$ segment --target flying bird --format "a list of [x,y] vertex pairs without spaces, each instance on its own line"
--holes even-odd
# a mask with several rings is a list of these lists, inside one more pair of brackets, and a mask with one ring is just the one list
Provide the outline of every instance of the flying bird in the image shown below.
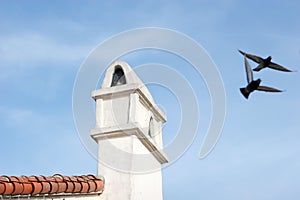
[[252,55],[244,52],[240,50],[239,51],[240,53],[246,57],[259,64],[253,71],[260,71],[261,69],[269,67],[270,68],[281,71],[288,72],[293,72],[293,71],[286,68],[280,65],[273,62],[271,62],[272,57],[270,56],[264,59],[258,56]]
[[246,72],[247,80],[248,85],[246,87],[242,88],[240,88],[240,90],[243,95],[247,100],[250,94],[251,93],[256,90],[268,92],[282,92],[282,91],[277,89],[265,86],[260,86],[261,80],[262,79],[253,80],[253,73],[249,63],[247,60],[247,59],[244,55],[244,60]]

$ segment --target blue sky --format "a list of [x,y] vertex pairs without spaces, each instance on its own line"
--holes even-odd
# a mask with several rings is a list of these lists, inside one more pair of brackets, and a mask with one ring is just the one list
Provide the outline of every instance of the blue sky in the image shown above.
[[[15,175],[49,175],[60,173],[68,175],[77,174],[96,173],[97,162],[87,151],[81,143],[73,121],[72,106],[73,85],[80,66],[93,48],[105,39],[128,29],[153,26],[174,29],[191,37],[205,48],[217,66],[223,79],[227,98],[227,111],[225,124],[220,140],[212,153],[202,161],[198,159],[199,148],[210,119],[210,110],[209,95],[202,78],[194,75],[192,71],[184,68],[187,64],[171,55],[149,51],[139,52],[123,58],[134,67],[146,63],[153,62],[162,63],[173,67],[189,79],[199,100],[200,120],[198,135],[190,148],[179,160],[163,170],[163,183],[164,199],[254,199],[299,199],[300,165],[300,114],[299,72],[289,74],[266,69],[253,76],[262,78],[264,84],[287,90],[281,94],[269,94],[257,92],[251,95],[249,100],[245,100],[239,92],[239,87],[245,86],[246,82],[242,56],[236,51],[239,49],[265,57],[271,55],[275,61],[289,68],[299,71],[300,55],[300,12],[300,3],[296,1],[239,1],[235,0],[201,1],[130,1],[126,2],[112,1],[8,1],[2,0],[0,4],[0,84],[1,98],[0,103],[1,151],[0,174]],[[169,117],[164,129],[165,144],[173,137],[180,121],[178,103],[173,95],[157,86],[149,85],[155,99],[164,109]]]

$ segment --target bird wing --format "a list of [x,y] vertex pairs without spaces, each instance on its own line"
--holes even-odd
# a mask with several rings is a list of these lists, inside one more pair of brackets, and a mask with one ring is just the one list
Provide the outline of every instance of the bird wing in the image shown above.
[[287,72],[293,72],[293,71],[286,68],[278,64],[271,62],[268,67],[273,69],[282,71]]
[[246,72],[247,80],[248,84],[253,81],[253,73],[249,63],[246,57],[244,55],[244,60]]
[[264,68],[265,68],[264,63],[260,63],[257,67],[252,70],[255,71],[259,71]]
[[275,88],[264,86],[260,86],[256,89],[260,91],[271,92],[282,92],[284,91]]
[[258,56],[252,55],[244,52],[240,50],[239,51],[240,53],[253,61],[257,63],[259,63],[263,62],[263,58],[262,58]]

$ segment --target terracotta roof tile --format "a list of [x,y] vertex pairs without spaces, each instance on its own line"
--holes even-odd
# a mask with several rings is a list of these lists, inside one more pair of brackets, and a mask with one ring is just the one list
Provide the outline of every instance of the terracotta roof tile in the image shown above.
[[34,195],[53,194],[82,193],[86,193],[101,192],[104,187],[104,183],[102,179],[93,175],[71,176],[65,176],[58,174],[49,177],[41,176],[22,176],[18,177],[14,176],[0,176],[0,195]]

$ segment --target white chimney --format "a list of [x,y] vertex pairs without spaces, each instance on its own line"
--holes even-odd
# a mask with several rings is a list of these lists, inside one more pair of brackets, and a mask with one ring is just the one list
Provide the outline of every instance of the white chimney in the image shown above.
[[127,63],[120,61],[116,61],[110,65],[106,72],[101,88],[92,92],[92,96],[96,102],[96,126],[90,133],[92,137],[98,144],[98,174],[104,176],[105,180],[105,188],[103,193],[99,198],[105,200],[162,200],[162,186],[161,165],[168,162],[167,158],[163,151],[162,136],[162,125],[166,120],[166,116],[158,107],[155,103],[150,93],[146,87]]

